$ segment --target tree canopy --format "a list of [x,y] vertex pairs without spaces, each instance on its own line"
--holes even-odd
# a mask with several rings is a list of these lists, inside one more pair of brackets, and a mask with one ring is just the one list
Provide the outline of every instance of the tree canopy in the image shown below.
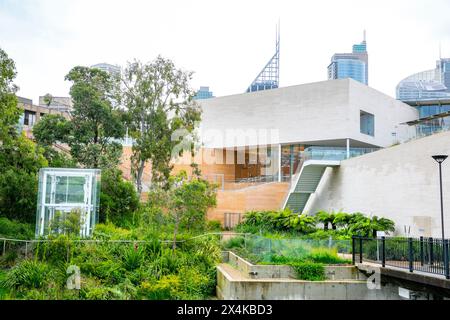
[[122,76],[122,92],[121,99],[126,111],[126,122],[130,136],[134,139],[132,161],[132,171],[138,192],[142,193],[142,180],[144,168],[147,161],[151,161],[152,169],[152,178],[153,182],[168,188],[168,181],[172,167],[170,162],[174,155],[173,151],[179,141],[172,138],[178,130],[183,130],[187,133],[192,133],[201,116],[200,110],[193,99],[194,91],[189,88],[189,81],[192,76],[192,72],[186,72],[176,68],[172,61],[159,56],[152,63],[144,64],[138,61],[129,64]]
[[9,58],[5,51],[0,48],[0,143],[10,140],[12,137],[16,135],[16,128],[21,112],[17,105],[17,98],[15,94],[18,89],[18,87],[12,82],[16,76],[15,62]]

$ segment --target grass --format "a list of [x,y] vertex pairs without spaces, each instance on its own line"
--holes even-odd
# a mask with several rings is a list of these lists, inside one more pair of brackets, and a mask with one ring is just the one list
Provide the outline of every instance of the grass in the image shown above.
[[323,263],[316,263],[307,261],[309,262],[304,262],[290,263],[291,267],[295,270],[297,279],[301,280],[312,281],[322,281],[326,280],[325,269]]
[[8,292],[8,290],[1,285],[6,277],[6,272],[0,269],[0,300],[6,299],[5,298]]

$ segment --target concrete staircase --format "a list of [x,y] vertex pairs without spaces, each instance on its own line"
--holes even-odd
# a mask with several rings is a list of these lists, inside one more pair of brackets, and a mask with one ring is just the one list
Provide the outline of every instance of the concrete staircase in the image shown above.
[[294,212],[302,213],[305,208],[311,195],[315,192],[320,182],[327,167],[335,167],[340,165],[340,161],[328,160],[310,160],[305,162],[301,168],[299,173],[293,177],[290,190],[283,207],[285,208],[289,208]]

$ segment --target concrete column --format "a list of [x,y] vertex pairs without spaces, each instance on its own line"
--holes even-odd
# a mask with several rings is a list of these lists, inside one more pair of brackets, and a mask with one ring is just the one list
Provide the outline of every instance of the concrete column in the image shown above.
[[282,180],[281,163],[281,159],[282,151],[281,144],[278,144],[278,182],[281,182]]
[[350,157],[350,139],[347,139],[346,142],[347,147],[346,148],[347,153],[346,158],[349,159]]

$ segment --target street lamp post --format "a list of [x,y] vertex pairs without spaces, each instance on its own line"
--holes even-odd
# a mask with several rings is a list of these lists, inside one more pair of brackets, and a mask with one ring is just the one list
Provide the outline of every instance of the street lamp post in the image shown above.
[[442,164],[448,157],[448,155],[436,155],[431,157],[439,164],[439,168],[440,190],[440,195],[441,213],[441,217],[442,239],[442,243],[444,255],[444,265],[446,278],[449,279],[450,277],[449,270],[448,249],[448,245],[445,238],[444,219],[443,204],[442,171]]

